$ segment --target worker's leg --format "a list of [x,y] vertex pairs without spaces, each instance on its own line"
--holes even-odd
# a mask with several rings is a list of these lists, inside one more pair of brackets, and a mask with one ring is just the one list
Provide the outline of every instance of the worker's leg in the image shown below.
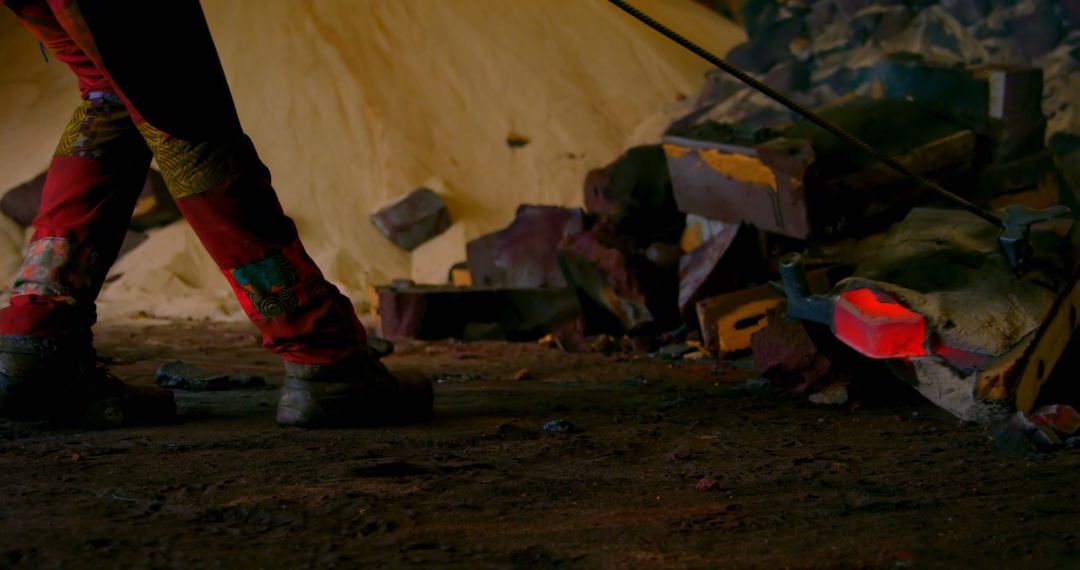
[[[35,418],[76,413],[71,409],[85,402],[88,390],[100,395],[103,370],[94,363],[90,334],[95,318],[95,301],[111,264],[115,261],[148,170],[151,154],[108,78],[67,35],[44,1],[9,0],[6,4],[56,58],[65,63],[75,72],[83,99],[61,137],[48,170],[39,212],[33,222],[34,232],[12,291],[10,305],[0,310],[0,415]],[[121,385],[109,379],[110,389],[115,392]]]
[[109,268],[117,255],[149,167],[150,152],[107,78],[65,33],[44,1],[9,0],[6,4],[58,59],[67,64],[76,74],[83,99],[61,137],[48,170],[39,213],[33,223],[35,230],[13,289],[10,306],[0,310],[0,335],[55,336],[87,334],[94,320],[94,302]]
[[[270,182],[270,175],[240,127],[229,89],[199,4],[194,0],[181,0],[165,3],[127,3],[122,9],[109,0],[49,0],[62,25],[107,72],[132,105],[138,127],[153,152],[166,183],[184,215],[233,288],[246,313],[262,333],[264,345],[285,359],[287,379],[279,410],[279,421],[288,424],[341,423],[383,420],[381,412],[393,412],[400,385],[368,355],[365,333],[349,300],[327,281],[304,249],[292,220],[284,214]],[[135,28],[127,24],[134,20],[143,23]]]

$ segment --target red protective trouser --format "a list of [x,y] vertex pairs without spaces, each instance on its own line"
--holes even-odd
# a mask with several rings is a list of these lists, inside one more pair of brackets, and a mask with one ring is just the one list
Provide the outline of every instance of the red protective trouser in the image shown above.
[[[76,73],[83,99],[60,141],[49,168],[34,233],[7,308],[0,309],[0,335],[27,337],[88,337],[95,320],[95,300],[120,247],[153,155],[178,206],[233,288],[246,313],[262,333],[264,345],[289,361],[313,364],[336,363],[366,344],[365,333],[349,300],[327,281],[301,245],[294,222],[284,214],[271,185],[269,170],[261,163],[249,138],[243,133],[211,38],[197,0],[158,2],[129,3],[112,0],[0,0],[35,34],[52,54]],[[145,4],[153,13],[131,14]]]

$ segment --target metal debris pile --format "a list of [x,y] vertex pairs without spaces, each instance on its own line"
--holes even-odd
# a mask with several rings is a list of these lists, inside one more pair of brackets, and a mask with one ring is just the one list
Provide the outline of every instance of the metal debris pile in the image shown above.
[[[659,144],[633,148],[606,167],[590,172],[584,184],[584,209],[524,205],[509,227],[467,243],[467,259],[449,269],[446,286],[420,286],[401,280],[371,293],[381,335],[386,337],[534,340],[565,350],[652,356],[673,361],[751,358],[762,375],[819,403],[849,405],[889,373],[902,377],[929,399],[964,420],[991,423],[1032,412],[1077,326],[1077,242],[1071,218],[1033,226],[1034,259],[1017,275],[998,250],[996,229],[969,213],[951,209],[900,176],[724,74],[711,74],[693,112],[672,124]],[[909,167],[984,207],[1077,205],[1077,110],[1065,94],[1080,81],[1080,36],[1069,3],[960,0],[909,2],[750,0],[742,12],[750,39],[728,58]],[[438,220],[443,207],[418,193],[375,216]]]

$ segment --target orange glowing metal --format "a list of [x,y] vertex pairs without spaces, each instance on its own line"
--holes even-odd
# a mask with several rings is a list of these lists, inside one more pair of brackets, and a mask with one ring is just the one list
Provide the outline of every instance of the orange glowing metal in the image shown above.
[[926,344],[926,321],[925,317],[903,306],[893,297],[867,288],[845,291],[836,299],[833,323],[838,338],[859,352],[872,358],[885,359],[927,355]]

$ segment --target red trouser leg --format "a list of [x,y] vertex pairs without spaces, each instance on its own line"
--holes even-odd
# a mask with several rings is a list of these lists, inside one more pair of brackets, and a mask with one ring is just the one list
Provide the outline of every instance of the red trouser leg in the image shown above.
[[147,173],[151,154],[107,78],[67,35],[43,1],[9,1],[7,5],[55,55],[76,73],[84,99],[66,128],[49,167],[40,210],[33,223],[35,231],[13,289],[10,305],[0,310],[0,335],[39,337],[87,336],[95,319],[94,303],[108,270],[115,259]]
[[70,36],[106,71],[129,107],[139,129],[154,154],[162,174],[181,211],[228,280],[249,317],[262,333],[264,345],[291,362],[326,364],[339,361],[365,346],[365,333],[349,300],[324,278],[301,244],[293,221],[284,214],[271,185],[269,172],[259,159],[249,138],[241,131],[232,99],[197,0],[174,0],[167,3],[118,3],[105,0],[48,0],[56,16]]

